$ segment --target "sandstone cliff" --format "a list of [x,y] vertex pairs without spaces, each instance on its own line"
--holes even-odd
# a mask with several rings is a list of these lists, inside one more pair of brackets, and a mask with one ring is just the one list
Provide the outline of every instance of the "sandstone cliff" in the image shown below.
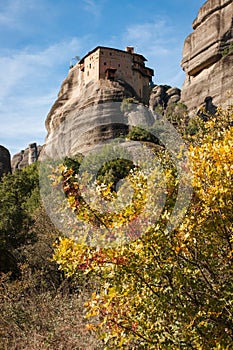
[[171,87],[167,85],[155,85],[155,86],[152,90],[150,96],[150,102],[149,102],[151,110],[155,110],[155,108],[160,106],[164,108],[165,109],[170,105],[173,103],[177,103],[180,99],[181,94],[181,90],[179,88],[175,87]]
[[17,169],[21,169],[35,162],[39,157],[40,153],[42,149],[42,146],[37,146],[37,144],[35,143],[31,143],[26,149],[16,154],[12,157],[11,163],[11,167],[13,172]]
[[197,17],[193,23],[194,32],[187,37],[184,44],[183,52],[183,56],[181,64],[183,69],[186,73],[186,78],[182,89],[181,98],[191,112],[203,103],[206,97],[211,96],[214,104],[225,106],[233,101],[232,71],[233,61],[233,4],[232,0],[208,0],[200,9]]
[[62,157],[66,155],[73,155],[77,153],[85,153],[104,141],[111,140],[127,134],[129,129],[129,118],[132,124],[136,114],[138,120],[141,124],[146,123],[153,124],[154,120],[152,115],[141,110],[138,104],[137,113],[132,110],[130,114],[122,112],[122,100],[135,97],[135,92],[129,84],[122,80],[113,81],[106,79],[102,79],[84,84],[83,77],[78,64],[71,68],[67,77],[62,84],[58,97],[51,109],[46,120],[46,127],[48,131],[46,142],[46,154],[55,157]]
[[11,173],[10,153],[8,149],[0,145],[0,179],[4,174]]

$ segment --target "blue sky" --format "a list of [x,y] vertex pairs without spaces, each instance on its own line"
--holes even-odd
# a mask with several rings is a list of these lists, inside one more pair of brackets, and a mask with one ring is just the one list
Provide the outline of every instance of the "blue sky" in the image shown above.
[[8,148],[12,155],[27,147],[28,143],[36,142],[43,145],[46,134],[44,124],[46,116],[55,100],[62,82],[68,73],[70,60],[77,55],[81,57],[98,45],[107,46],[123,49],[127,46],[134,46],[137,52],[143,54],[148,60],[147,65],[155,70],[154,83],[181,87],[184,80],[184,74],[180,67],[183,46],[186,36],[192,32],[192,23],[205,0],[105,0],[0,0],[0,144]]

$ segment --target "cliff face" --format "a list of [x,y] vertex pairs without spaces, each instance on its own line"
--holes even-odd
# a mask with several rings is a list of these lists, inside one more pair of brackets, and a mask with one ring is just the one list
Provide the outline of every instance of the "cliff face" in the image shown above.
[[[71,68],[67,77],[62,84],[58,97],[51,109],[46,120],[46,127],[48,131],[46,142],[46,154],[55,157],[61,157],[78,153],[86,153],[94,147],[101,143],[127,134],[129,129],[129,117],[124,114],[121,109],[123,99],[134,97],[135,93],[131,86],[122,80],[112,81],[105,79],[101,79],[97,81],[92,81],[85,85],[78,65]],[[150,114],[139,112],[141,122],[154,123]],[[136,118],[132,112],[130,118]]]
[[176,87],[172,87],[165,85],[156,85],[152,90],[150,96],[150,102],[149,100],[150,107],[153,111],[157,107],[161,106],[166,109],[169,105],[175,103],[179,102],[181,93],[180,89]]
[[212,96],[214,105],[220,105],[225,106],[233,101],[232,77],[233,55],[233,4],[232,0],[208,0],[200,9],[197,17],[193,23],[194,32],[189,35],[185,40],[181,65],[186,74],[186,78],[182,88],[181,99],[188,107],[190,111],[201,105],[207,96]]
[[11,173],[10,153],[6,148],[0,145],[0,179],[4,174]]
[[37,144],[36,143],[32,143],[24,150],[16,154],[12,157],[11,163],[11,167],[13,172],[17,169],[21,169],[35,162],[38,158],[42,149],[42,146],[37,146]]

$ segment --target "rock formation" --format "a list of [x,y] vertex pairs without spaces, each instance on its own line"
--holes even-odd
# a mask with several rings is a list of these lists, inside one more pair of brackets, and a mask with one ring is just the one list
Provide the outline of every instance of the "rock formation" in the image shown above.
[[232,72],[233,60],[233,4],[232,0],[207,0],[200,9],[197,17],[193,23],[194,32],[187,37],[184,44],[183,52],[183,56],[181,64],[183,69],[186,73],[186,78],[182,88],[181,99],[188,107],[189,111],[193,111],[204,102],[206,97],[212,97],[214,105],[222,105],[223,107],[233,102]]
[[4,174],[11,173],[11,166],[10,157],[10,153],[8,149],[0,145],[0,179]]
[[135,92],[129,84],[122,80],[118,79],[114,81],[106,79],[100,79],[97,81],[92,81],[87,84],[84,83],[82,73],[78,64],[71,68],[67,77],[62,84],[58,97],[51,109],[46,120],[46,126],[48,133],[46,143],[46,152],[53,157],[62,157],[66,155],[73,155],[77,153],[86,153],[97,145],[105,141],[114,139],[128,133],[129,127],[129,119],[131,124],[135,121],[135,115],[137,114],[141,124],[144,122],[152,124],[154,120],[150,113],[143,113],[140,110],[140,105],[138,105],[138,111],[131,111],[131,113],[123,113],[121,108],[123,99],[128,103],[127,99],[132,100],[135,96]]
[[155,111],[156,107],[161,106],[165,109],[172,103],[177,103],[180,99],[181,91],[179,88],[175,87],[171,87],[167,85],[156,85],[152,90],[152,91],[150,95],[150,100],[149,104],[151,109]]
[[31,143],[26,149],[16,154],[12,157],[11,164],[12,169],[13,173],[16,169],[21,169],[35,162],[39,157],[40,153],[42,149],[42,146],[37,146],[37,144],[35,143]]

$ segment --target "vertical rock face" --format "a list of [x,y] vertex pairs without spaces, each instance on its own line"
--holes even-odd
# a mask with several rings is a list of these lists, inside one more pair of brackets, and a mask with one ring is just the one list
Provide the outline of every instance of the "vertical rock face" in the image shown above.
[[37,144],[35,143],[31,143],[33,144],[29,144],[29,150],[28,163],[29,165],[35,162],[38,158],[38,153]]
[[233,4],[232,0],[208,0],[200,9],[197,17],[193,23],[194,32],[189,35],[185,40],[181,65],[186,74],[186,78],[182,88],[181,99],[187,105],[189,110],[192,111],[202,104],[207,96],[212,97],[214,104],[225,106],[233,101],[232,73],[233,59]]
[[4,147],[0,145],[0,179],[3,175],[4,174],[11,173],[11,167],[10,156],[10,152]]
[[37,146],[36,142],[31,144],[29,144],[28,148],[27,148],[16,154],[12,157],[11,164],[12,169],[13,173],[16,169],[21,169],[35,162],[38,158],[42,149],[42,146]]
[[150,99],[149,104],[151,109],[154,110],[157,106],[161,106],[166,109],[168,105],[172,104],[173,103],[177,103],[180,99],[181,91],[180,89],[176,87],[172,87],[165,85],[156,85],[153,89],[150,95]]

